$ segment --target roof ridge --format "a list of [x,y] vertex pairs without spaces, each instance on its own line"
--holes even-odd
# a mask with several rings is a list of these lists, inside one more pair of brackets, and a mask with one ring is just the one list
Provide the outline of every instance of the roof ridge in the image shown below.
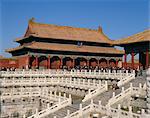
[[143,30],[145,31],[139,32],[138,33],[125,37],[121,38],[117,40],[116,41],[115,39],[113,43],[116,44],[123,44],[137,42],[146,41],[150,41],[146,38],[144,37],[149,36],[150,36],[150,29],[149,28],[147,29]]
[[[80,28],[79,27],[65,26],[50,24],[38,23],[34,21],[34,18],[31,18],[28,23],[28,27],[24,36],[25,37],[31,37],[29,36],[45,38],[56,39],[61,39],[77,41],[95,42],[99,43],[103,43],[112,44],[112,40],[107,36],[105,34],[100,26],[96,29]],[[15,41],[19,41],[22,39],[19,39]]]
[[32,20],[31,21],[30,19],[29,24],[34,25],[34,24],[41,25],[49,26],[53,26],[61,28],[66,28],[79,29],[86,30],[99,32],[98,29],[94,29],[86,28],[79,27],[69,26],[62,25],[50,24],[42,23],[36,22]]
[[150,28],[149,28],[147,29],[146,29],[143,31],[135,33],[132,35],[130,35],[126,37],[121,38],[117,40],[115,40],[113,41],[123,40],[131,37],[140,35],[141,33],[150,32]]

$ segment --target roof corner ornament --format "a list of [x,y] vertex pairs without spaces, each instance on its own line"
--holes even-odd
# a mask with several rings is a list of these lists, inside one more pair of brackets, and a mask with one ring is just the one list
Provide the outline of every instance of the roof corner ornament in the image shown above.
[[98,32],[103,32],[102,27],[100,25],[98,28]]
[[30,20],[29,18],[29,23],[36,21],[35,20],[35,18],[33,16]]

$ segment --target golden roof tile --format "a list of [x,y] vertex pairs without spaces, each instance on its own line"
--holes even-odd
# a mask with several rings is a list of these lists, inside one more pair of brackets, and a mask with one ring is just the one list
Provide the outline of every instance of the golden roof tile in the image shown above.
[[150,42],[150,29],[144,31],[133,35],[125,38],[121,38],[123,39],[113,41],[113,44],[116,45],[127,44],[139,42]]
[[[98,30],[89,29],[85,28],[80,28],[65,26],[60,26],[56,25],[48,24],[37,23],[32,20],[30,20],[28,26],[28,27],[24,36],[25,37],[31,36],[43,38],[52,39],[61,39],[77,41],[95,42],[100,43],[111,43],[112,41],[103,33],[102,28],[98,28]],[[18,41],[22,40],[22,38],[21,38],[17,39],[15,40]]]
[[10,52],[18,50],[25,48],[34,49],[48,50],[61,51],[65,51],[80,52],[95,53],[101,53],[116,54],[124,54],[124,51],[116,49],[117,48],[109,47],[105,47],[91,46],[87,46],[83,45],[83,46],[72,45],[68,44],[70,45],[64,44],[51,43],[35,42],[31,42],[33,43],[29,43],[25,45],[20,46],[16,48],[7,49],[7,50],[5,51]]

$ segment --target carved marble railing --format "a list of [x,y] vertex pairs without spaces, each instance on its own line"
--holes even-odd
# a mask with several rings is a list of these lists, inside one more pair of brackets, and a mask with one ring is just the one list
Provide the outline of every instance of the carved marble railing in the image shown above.
[[103,78],[107,79],[111,78],[112,79],[116,79],[120,80],[126,77],[127,76],[131,76],[129,75],[135,73],[133,72],[129,73],[127,69],[125,73],[123,72],[121,71],[123,70],[117,70],[119,71],[113,70],[112,73],[109,69],[108,72],[103,71],[99,70],[98,71],[94,70],[95,71],[88,70],[90,71],[84,70],[73,70],[69,71],[63,70],[35,70],[37,71],[33,70],[24,70],[22,71],[1,71],[0,73],[1,77],[53,77],[58,76],[56,77],[62,76],[79,77],[96,78]]
[[94,112],[99,113],[113,117],[126,118],[149,118],[150,116],[150,115],[146,114],[143,109],[141,112],[142,114],[133,113],[132,111],[132,107],[130,106],[129,105],[128,111],[121,110],[120,104],[118,105],[118,109],[112,108],[111,105],[112,105],[126,97],[133,95],[144,95],[146,94],[146,90],[144,86],[142,88],[142,84],[140,82],[139,87],[133,87],[131,82],[129,89],[128,87],[125,91],[123,86],[122,89],[121,93],[115,96],[115,95],[114,91],[113,94],[112,98],[110,98],[106,106],[102,106],[101,101],[99,101],[99,104],[94,104],[92,98],[91,100],[91,104],[88,105],[83,108],[82,109],[82,104],[80,104],[79,110],[71,114],[69,114],[64,118],[71,118],[82,117],[87,114],[92,112],[92,113]]
[[2,99],[12,99],[24,97],[33,97],[40,96],[41,90],[39,87],[30,88],[32,87],[28,88],[20,87],[22,88],[12,88],[8,90],[5,89],[5,87],[3,91],[2,89],[1,98]]
[[126,71],[126,76],[120,80],[117,84],[119,87],[125,84],[126,83],[127,83],[133,79],[135,79],[135,71],[134,71],[130,74],[129,75]]
[[[7,85],[14,86],[14,85],[21,86],[31,86],[36,85],[40,86],[44,85],[54,85],[69,86],[73,86],[83,88],[91,89],[95,90],[91,92],[89,89],[89,92],[85,97],[83,101],[86,101],[96,96],[102,92],[106,91],[107,89],[106,85],[101,84],[100,80],[97,84],[96,82],[85,81],[85,79],[81,80],[82,79],[74,79],[71,77],[80,77],[99,78],[103,78],[110,79],[108,78],[122,80],[120,86],[129,81],[130,80],[131,80],[130,76],[136,77],[134,72],[130,73],[129,74],[127,70],[126,73],[122,73],[120,70],[119,73],[116,73],[116,71],[111,73],[110,71],[106,73],[107,72],[95,71],[88,71],[90,72],[84,71],[73,70],[71,71],[66,71],[58,70],[60,71],[52,70],[47,70],[43,71],[37,70],[39,71],[19,71],[5,72],[1,72],[1,76],[3,77],[1,80],[1,85],[4,86],[9,86]],[[62,108],[66,105],[70,104],[70,100],[61,104],[62,105],[58,104],[53,108],[52,106],[51,108],[47,107],[47,111],[45,108],[45,110],[40,112],[41,113],[37,112],[30,118],[42,117],[47,115],[51,113],[51,111],[53,112],[58,109]],[[34,91],[35,92],[27,93],[29,92],[14,93],[17,95],[12,94],[8,95],[7,93],[3,94],[4,98],[6,98],[9,96],[17,96],[15,97],[22,96],[26,96],[24,97],[31,95],[39,96],[41,95],[42,97],[42,94]],[[50,93],[44,92],[43,97],[45,96],[49,96],[45,98],[50,98],[50,96],[48,95],[52,93]],[[85,110],[86,112],[89,107],[88,107],[81,111],[83,112]],[[14,77],[13,79],[9,79],[6,77]],[[19,77],[24,77],[20,79],[18,79],[16,78]],[[123,79],[128,76],[129,76],[127,79]],[[60,99],[58,99],[59,103],[61,102]],[[53,111],[54,108],[56,108],[54,111]],[[57,77],[57,78],[54,77],[58,76]]]
[[99,104],[97,104],[93,103],[93,101],[91,98],[91,103],[88,105],[84,107],[83,108],[81,103],[80,106],[79,110],[71,114],[69,114],[69,110],[67,116],[63,118],[75,118],[84,117],[88,117],[89,113],[99,113],[105,115],[110,116],[114,118],[149,118],[150,116],[149,114],[145,113],[145,110],[143,109],[141,110],[141,114],[134,113],[132,110],[132,107],[130,106],[128,107],[128,111],[121,110],[121,108],[120,104],[118,104],[118,108],[116,109],[109,106],[103,106],[101,103],[101,101],[99,101]]
[[88,94],[86,95],[82,101],[83,102],[87,101],[91,99],[104,92],[108,90],[108,85],[106,80],[105,83],[106,84],[101,85],[100,83],[101,86],[98,87],[93,91],[91,93],[90,88]]
[[148,112],[150,115],[150,66],[147,70],[146,74],[146,78],[147,90],[147,102]]
[[[48,104],[47,103],[47,108],[39,112],[38,111],[38,110],[35,111],[37,112],[33,115],[28,118],[39,118],[49,115],[49,114],[54,112],[62,108],[72,104],[71,94],[70,96],[69,94],[69,98],[67,98],[65,93],[64,93],[63,97],[59,91],[58,95],[57,96],[56,91],[53,92],[48,89],[50,88],[46,87],[41,88],[39,87],[20,87],[18,88],[12,88],[8,90],[4,89],[5,90],[2,90],[1,96],[1,100],[10,99],[20,98],[29,97],[41,97],[41,99],[43,99],[49,102]],[[51,103],[52,100],[54,103],[54,105],[52,106],[49,105],[49,103]],[[25,116],[24,114],[24,118],[26,118]]]
[[[127,73],[121,73],[121,71],[118,73],[116,73],[116,71],[112,73],[110,73],[110,70],[108,73],[99,71],[93,71],[92,73],[91,69],[89,72],[85,71],[74,70],[70,71],[64,71],[60,70],[58,71],[54,70],[50,70],[40,71],[42,70],[35,71],[29,70],[31,71],[27,71],[23,70],[25,71],[3,71],[1,72],[1,76],[0,83],[1,81],[1,86],[34,86],[53,85],[59,84],[61,86],[80,86],[80,88],[89,88],[93,89],[97,88],[98,84],[93,80],[93,82],[90,82],[90,80],[86,81],[84,80],[86,79],[81,79],[76,76],[80,76],[79,77],[101,78],[110,79],[108,78],[115,79],[119,79],[118,86],[121,86],[126,83],[130,81],[135,78],[135,72],[133,71],[132,73],[128,73],[128,71],[125,72]],[[77,77],[77,79],[73,78],[71,78],[75,76]],[[9,79],[10,78],[12,79]]]
[[[69,95],[69,98],[66,98],[66,96],[64,96],[65,99],[61,101],[60,100],[60,94],[58,98],[59,98],[59,99],[58,103],[57,103],[52,106],[51,107],[48,103],[47,106],[47,108],[39,112],[38,111],[37,109],[36,112],[34,115],[27,117],[30,118],[42,118],[58,110],[67,106],[71,105],[72,103],[71,95]],[[49,96],[48,94],[47,98]],[[23,117],[25,118],[25,116]]]
[[5,89],[1,91],[1,100],[6,99],[12,99],[26,97],[36,97],[38,96],[48,100],[58,101],[62,101],[66,98],[66,94],[63,95],[65,96],[61,96],[59,92],[59,95],[56,94],[56,91],[54,91],[52,95],[52,90],[51,92],[48,88],[49,87],[42,87],[44,88],[36,87],[24,87],[26,88],[22,87],[18,87],[20,88],[11,88],[8,90]]
[[24,77],[20,78],[16,78],[14,77],[10,79],[8,78],[3,78],[0,80],[1,82],[1,86],[28,86],[43,86],[56,85],[70,87],[77,87],[83,89],[81,88],[86,89],[92,89],[90,90],[96,89],[96,88],[101,86],[101,80],[97,81],[88,79],[88,80],[83,79],[79,78],[63,77],[54,77],[46,78],[48,77],[42,78],[22,78]]
[[113,94],[112,98],[110,98],[107,105],[111,106],[112,105],[126,97],[127,99],[128,96],[135,95],[146,95],[146,91],[144,87],[143,89],[141,82],[139,85],[139,87],[133,87],[132,83],[130,83],[130,87],[125,90],[124,91],[124,87],[122,87],[121,93],[117,95],[116,96],[114,91]]

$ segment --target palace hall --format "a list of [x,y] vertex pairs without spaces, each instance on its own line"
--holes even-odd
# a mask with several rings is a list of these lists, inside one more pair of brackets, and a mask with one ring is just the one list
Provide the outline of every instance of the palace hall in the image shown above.
[[124,52],[125,51],[116,49],[113,44],[113,41],[108,38],[103,32],[101,27],[99,27],[96,30],[84,28],[80,28],[65,26],[60,26],[48,24],[38,23],[32,20],[29,20],[27,29],[24,36],[22,38],[18,38],[14,41],[20,44],[19,46],[15,48],[8,49],[5,51],[11,53],[13,57],[17,58],[18,68],[38,68],[59,69],[64,67],[71,68],[69,69],[74,68],[79,66],[82,67],[89,67],[93,68],[100,67],[115,67],[119,65],[119,61],[121,63]]

